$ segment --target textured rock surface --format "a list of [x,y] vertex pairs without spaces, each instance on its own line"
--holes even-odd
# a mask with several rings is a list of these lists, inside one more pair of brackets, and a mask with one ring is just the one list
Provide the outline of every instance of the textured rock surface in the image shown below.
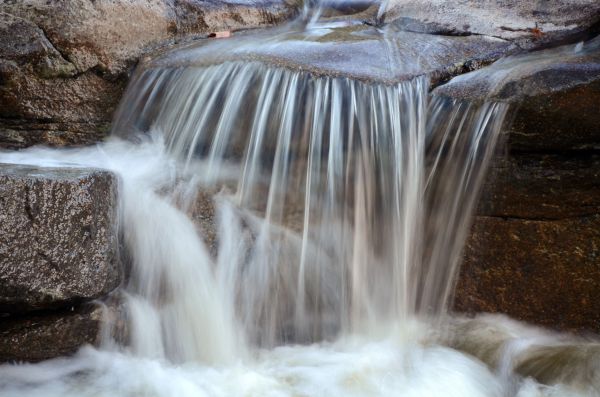
[[416,31],[426,31],[439,34],[470,35],[486,35],[513,41],[524,48],[531,48],[560,40],[571,38],[582,32],[595,27],[600,21],[600,3],[595,0],[557,0],[535,1],[508,0],[471,1],[418,0],[390,0],[385,17],[386,22],[395,20],[398,25]]
[[498,160],[486,182],[473,229],[465,251],[465,263],[457,286],[455,306],[456,310],[471,313],[483,311],[505,313],[518,319],[562,330],[600,332],[600,176],[600,36],[588,42],[506,59],[490,67],[490,75],[483,70],[454,79],[449,83],[436,89],[435,93],[463,98],[468,97],[481,100],[488,97],[515,102],[512,126],[507,129],[508,155]]
[[1,319],[0,324],[0,362],[35,362],[51,358],[73,354],[81,347],[87,345],[98,346],[106,336],[110,336],[114,339],[126,342],[128,337],[128,330],[126,324],[126,314],[121,297],[117,296],[110,296],[105,303],[97,302],[75,306],[56,311],[32,313],[26,316],[8,316]]
[[557,220],[569,218],[579,218],[600,214],[600,154],[570,155],[523,153],[497,159],[486,181],[478,210],[479,215],[507,218],[542,220]]
[[216,217],[215,199],[214,197],[215,191],[201,190],[198,192],[196,197],[188,211],[189,215],[198,229],[199,234],[203,239],[211,254],[216,257],[218,250],[218,245]]
[[[596,368],[600,355],[600,346],[595,339],[579,338],[568,335],[557,335],[546,330],[527,326],[498,315],[481,315],[471,319],[454,318],[448,329],[447,337],[442,337],[442,341],[451,347],[476,357],[486,364],[494,371],[500,371],[510,363],[516,373],[526,378],[530,377],[545,385],[565,384],[580,390],[586,390],[592,385],[597,385],[593,380],[594,372],[589,368]],[[527,340],[536,340],[536,344],[529,344]]]
[[600,150],[600,60],[599,58],[597,79],[591,83],[576,86],[565,91],[530,97],[519,105],[515,118],[509,131],[508,141],[512,151],[547,151],[562,152],[572,150]]
[[[538,51],[506,57],[488,67],[454,78],[448,83],[437,88],[434,93],[439,95],[476,100],[490,99],[513,102],[518,102],[535,97],[545,97],[549,95],[560,93],[561,99],[564,92],[584,85],[588,85],[600,80],[600,36],[588,41],[573,45],[567,45],[551,49]],[[596,95],[597,87],[589,95]],[[557,109],[557,113],[563,113]]]
[[232,40],[200,42],[196,45],[184,47],[185,51],[171,51],[146,65],[150,67],[171,67],[191,65],[204,66],[229,61],[260,61],[276,67],[284,67],[321,76],[342,76],[360,80],[390,83],[406,80],[425,74],[431,75],[433,84],[489,63],[514,50],[510,43],[495,38],[482,36],[454,37],[399,31],[391,28],[385,31],[370,26],[348,22],[334,27],[313,28],[305,31],[303,26],[296,29],[271,30],[250,35],[236,37]]
[[125,86],[128,72],[142,54],[159,46],[183,39],[206,36],[207,32],[271,25],[287,18],[295,12],[295,8],[282,1],[258,1],[246,2],[205,0],[135,0],[125,1],[103,0],[91,2],[86,0],[68,1],[19,0],[15,1],[0,1],[0,147],[22,147],[41,142],[57,145],[92,143],[108,134],[111,117]]
[[25,166],[1,164],[0,169],[0,312],[16,312],[27,310],[42,309],[74,304],[82,300],[97,298],[105,295],[119,285],[122,276],[117,253],[118,247],[117,224],[117,179],[109,172],[91,169],[59,168],[36,168]]
[[518,319],[556,329],[600,333],[600,155],[592,151],[567,151],[561,154],[539,152],[539,145],[533,145],[534,152],[513,151],[511,155],[498,161],[487,180],[472,231],[465,250],[465,259],[456,291],[455,310],[468,313],[487,312],[504,313]]
[[0,362],[15,361],[21,361],[34,362],[74,353],[82,346],[87,344],[96,345],[100,342],[103,319],[103,306],[87,305],[85,306],[47,314],[33,315],[26,318],[4,318],[0,323]]
[[546,221],[491,217],[477,217],[465,253],[466,258],[457,288],[455,306],[458,311],[470,313],[481,312],[500,312],[522,320],[556,329],[600,332],[600,214],[586,217]]

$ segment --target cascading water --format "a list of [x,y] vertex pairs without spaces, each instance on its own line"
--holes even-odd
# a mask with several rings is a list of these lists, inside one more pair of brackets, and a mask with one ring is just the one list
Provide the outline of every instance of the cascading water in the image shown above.
[[[127,315],[129,334],[127,342],[107,340],[102,350],[84,349],[74,357],[33,365],[0,367],[1,395],[246,396],[254,395],[455,396],[538,396],[595,395],[594,386],[544,385],[513,375],[512,360],[504,361],[497,375],[471,356],[442,345],[448,344],[477,355],[477,340],[491,343],[494,353],[503,340],[524,336],[506,358],[540,341],[557,344],[555,337],[519,327],[497,316],[498,329],[488,333],[490,319],[465,324],[446,315],[470,218],[484,174],[496,147],[507,105],[496,103],[473,104],[428,95],[429,83],[426,75],[395,82],[366,82],[339,76],[320,75],[252,60],[195,65],[187,63],[194,48],[168,54],[140,69],[130,85],[114,122],[114,138],[94,148],[62,150],[36,149],[1,155],[2,162],[71,166],[82,165],[109,168],[121,176],[123,238],[132,264],[131,276],[121,292]],[[210,251],[191,215],[200,200],[215,195],[206,205],[215,206],[217,246]]]
[[221,234],[238,243],[235,250],[247,253],[231,262],[229,249],[219,249],[218,269],[232,275],[227,293],[243,303],[238,313],[249,339],[263,346],[330,339],[342,332],[370,332],[369,328],[404,322],[415,314],[440,315],[445,309],[477,189],[497,139],[507,105],[498,104],[472,105],[437,98],[428,103],[428,83],[423,77],[393,85],[367,84],[344,78],[317,78],[305,73],[267,67],[256,63],[229,63],[203,68],[162,68],[143,71],[132,86],[114,126],[117,131],[151,128],[163,132],[170,152],[189,164],[199,157],[206,168],[196,179],[202,190],[217,184],[230,185],[230,193],[221,195],[221,211],[228,211],[228,222],[220,224]]

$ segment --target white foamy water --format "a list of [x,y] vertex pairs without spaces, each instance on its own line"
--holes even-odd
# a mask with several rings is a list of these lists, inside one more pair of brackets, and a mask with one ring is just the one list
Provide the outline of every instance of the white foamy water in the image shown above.
[[[129,309],[142,319],[133,322],[132,345],[125,347],[85,348],[73,357],[56,359],[37,364],[0,365],[0,396],[354,396],[536,396],[596,396],[598,378],[590,378],[588,383],[542,385],[531,379],[523,379],[509,372],[491,369],[471,355],[444,346],[447,337],[443,329],[413,320],[392,324],[379,334],[341,336],[335,341],[304,345],[290,345],[264,349],[242,344],[238,337],[230,300],[222,296],[220,274],[189,219],[179,210],[170,197],[159,192],[173,187],[184,177],[175,160],[166,153],[163,141],[156,137],[137,144],[116,140],[92,148],[67,150],[33,149],[0,155],[0,161],[48,166],[89,166],[109,169],[120,175],[124,233],[129,246],[143,247],[154,254],[136,252],[134,274],[127,289]],[[477,356],[477,348],[485,350],[497,345],[497,332],[505,333],[513,345],[520,339],[529,344],[561,344],[560,338],[508,322],[500,317],[484,322],[481,331],[475,327],[448,333],[473,346],[465,348]],[[170,302],[157,303],[152,288],[151,274],[167,269],[185,273],[186,281],[171,273],[169,282],[181,287],[181,291],[170,291]],[[173,326],[194,327],[196,334],[189,335],[161,327],[161,316]],[[208,164],[197,164],[196,172],[207,169]],[[183,250],[182,254],[194,260],[181,258],[175,250]],[[173,349],[169,359],[165,354],[165,349]],[[173,339],[173,345],[159,343]],[[190,283],[195,292],[190,295]]]

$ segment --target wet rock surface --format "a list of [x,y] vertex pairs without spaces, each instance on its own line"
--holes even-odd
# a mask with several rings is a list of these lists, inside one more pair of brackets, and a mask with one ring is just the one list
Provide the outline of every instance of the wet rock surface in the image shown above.
[[114,289],[120,284],[122,276],[118,259],[117,178],[112,174],[103,170],[68,168],[43,168],[6,164],[0,164],[0,312],[19,312],[60,307],[103,296]]
[[0,362],[36,362],[51,358],[73,354],[81,347],[88,344],[97,345],[101,342],[102,328],[104,321],[104,306],[91,304],[80,307],[75,307],[51,313],[32,315],[24,318],[18,317],[3,318],[0,322]]
[[594,0],[568,0],[532,1],[510,0],[473,1],[411,0],[390,0],[384,19],[406,29],[414,31],[450,35],[485,35],[511,41],[523,48],[531,49],[564,40],[576,38],[581,33],[596,29],[600,19],[600,3]]
[[233,40],[205,42],[183,47],[184,51],[171,51],[144,66],[151,68],[189,66],[206,66],[229,61],[258,61],[271,66],[282,67],[319,76],[338,76],[371,82],[390,84],[412,79],[425,74],[429,75],[434,85],[466,71],[478,68],[516,49],[510,43],[495,38],[482,36],[460,37],[451,37],[402,31],[391,28],[382,30],[369,26],[346,21],[316,26],[306,31],[302,25],[296,30],[271,30],[247,36],[237,37]]
[[[498,61],[487,68],[456,77],[446,84],[435,89],[434,94],[456,98],[480,101],[485,100],[496,100],[514,103],[528,101],[532,98],[560,95],[553,100],[558,101],[568,91],[594,84],[589,90],[588,95],[596,96],[597,88],[595,84],[600,80],[600,36],[588,41],[570,45],[561,46],[556,48],[509,56]],[[556,109],[556,113],[562,113],[560,109]]]
[[500,315],[485,314],[470,318],[455,318],[448,324],[447,335],[441,338],[443,342],[453,348],[476,357],[495,371],[506,370],[509,366],[516,373],[526,378],[530,377],[545,385],[567,384],[581,390],[593,388],[600,390],[595,371],[590,369],[596,368],[600,358],[600,345],[595,339],[564,334],[555,334],[546,330],[524,325]]
[[506,130],[508,152],[498,158],[486,182],[473,229],[465,250],[465,260],[457,287],[455,309],[466,313],[489,312],[505,313],[515,318],[555,329],[579,332],[600,332],[600,294],[600,167],[598,149],[600,145],[600,121],[598,114],[600,99],[600,40],[596,38],[585,43],[504,59],[491,66],[490,73],[483,77],[483,70],[459,77],[435,90],[436,94],[479,100],[488,98],[512,102],[514,111],[511,125]]
[[36,0],[0,1],[0,147],[23,147],[42,142],[53,145],[90,144],[108,135],[112,115],[127,81],[127,75],[142,54],[155,48],[181,40],[206,37],[209,32],[271,25],[286,19],[296,11],[294,7],[282,1],[263,1],[245,2],[208,0],[99,1],[48,2]]

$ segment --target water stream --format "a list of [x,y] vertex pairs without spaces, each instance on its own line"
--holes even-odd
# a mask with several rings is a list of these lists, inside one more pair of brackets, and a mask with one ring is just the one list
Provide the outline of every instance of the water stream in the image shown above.
[[[108,327],[102,348],[85,347],[75,356],[34,364],[0,366],[0,396],[595,396],[598,393],[599,365],[587,362],[584,350],[598,348],[594,345],[522,325],[497,315],[464,320],[448,313],[463,246],[483,178],[495,152],[508,105],[499,103],[472,103],[430,96],[427,75],[394,82],[362,81],[341,76],[326,76],[252,60],[231,60],[205,65],[180,61],[195,50],[183,49],[137,70],[117,113],[111,139],[94,147],[74,149],[37,148],[0,154],[1,162],[59,166],[89,166],[110,169],[120,177],[122,232],[132,271],[118,294],[124,305],[129,334],[125,340],[114,340]],[[549,365],[539,346],[564,353],[566,361],[553,360],[555,376],[546,381],[542,367]],[[201,216],[207,207],[216,215],[207,221]]]

